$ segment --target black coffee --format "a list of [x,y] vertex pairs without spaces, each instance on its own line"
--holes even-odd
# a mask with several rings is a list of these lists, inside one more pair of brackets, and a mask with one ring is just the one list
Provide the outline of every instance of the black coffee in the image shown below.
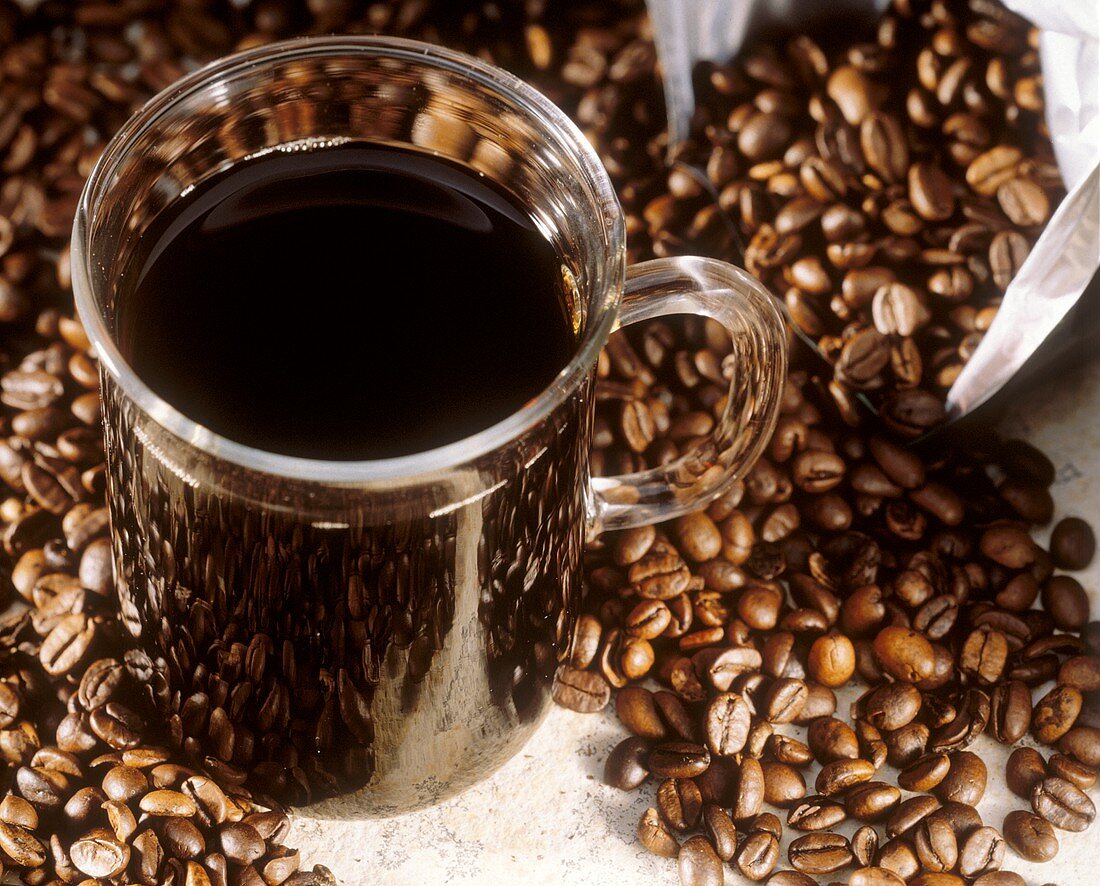
[[385,458],[426,450],[477,432],[508,416],[547,387],[572,356],[575,342],[557,253],[524,210],[501,187],[456,164],[403,149],[353,144],[311,151],[275,152],[240,164],[201,183],[154,219],[137,252],[133,286],[121,294],[119,337],[125,356],[154,391],[195,421],[228,438],[263,450],[298,456],[341,460]]

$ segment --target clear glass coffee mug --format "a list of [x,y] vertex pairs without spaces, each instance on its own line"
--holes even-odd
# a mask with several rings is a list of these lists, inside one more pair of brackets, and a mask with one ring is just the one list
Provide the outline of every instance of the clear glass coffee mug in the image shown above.
[[[436,802],[489,773],[519,749],[547,710],[550,679],[566,653],[581,593],[581,556],[586,534],[673,518],[715,499],[753,463],[773,430],[784,377],[786,341],[779,312],[758,282],[729,264],[698,258],[663,259],[625,269],[624,219],[608,175],[581,133],[551,102],[512,76],[471,57],[407,40],[333,37],[289,42],[238,54],[197,71],[152,100],[112,139],[86,186],[74,226],[72,265],[77,307],[100,358],[115,565],[121,615],[148,668],[147,691],[165,718],[168,740],[196,762],[323,816],[384,815]],[[543,393],[510,417],[468,438],[406,457],[364,462],[326,462],[258,451],[211,433],[159,398],[123,360],[114,335],[118,290],[142,233],[158,212],[201,178],[264,150],[318,150],[346,139],[400,145],[449,157],[504,184],[526,207],[561,255],[576,335],[575,356]],[[734,348],[724,365],[730,396],[711,436],[668,466],[610,479],[588,477],[596,358],[615,326],[676,313],[705,314],[729,328]]]

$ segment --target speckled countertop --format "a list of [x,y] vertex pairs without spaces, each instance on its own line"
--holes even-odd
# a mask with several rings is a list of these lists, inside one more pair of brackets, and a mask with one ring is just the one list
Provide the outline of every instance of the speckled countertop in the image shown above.
[[[427,810],[387,820],[347,821],[317,820],[296,814],[288,844],[299,847],[307,866],[320,862],[329,866],[345,886],[404,884],[562,884],[568,886],[645,882],[677,884],[676,863],[647,854],[635,841],[634,830],[643,810],[654,801],[652,783],[628,794],[602,784],[604,757],[624,734],[611,710],[586,716],[554,708],[522,751],[492,777],[455,798]],[[1094,361],[1087,369],[1033,392],[1014,414],[1009,432],[1032,440],[1049,454],[1056,466],[1056,517],[1077,513],[1096,523],[1100,502],[1100,361]],[[1100,825],[1085,833],[1058,832],[1062,851],[1048,864],[1025,864],[1009,850],[1005,866],[1021,873],[1030,884],[1056,883],[1065,886],[1100,882]],[[992,773],[1003,768],[1008,751],[984,735],[970,749],[984,756],[991,771],[990,786],[978,808],[986,822],[999,827],[1007,811],[1024,806]],[[1100,557],[1080,576],[1097,608],[1100,604]],[[858,691],[853,688],[839,694],[842,711]],[[746,882],[731,868],[725,877],[728,884]],[[804,729],[792,733],[804,739]]]

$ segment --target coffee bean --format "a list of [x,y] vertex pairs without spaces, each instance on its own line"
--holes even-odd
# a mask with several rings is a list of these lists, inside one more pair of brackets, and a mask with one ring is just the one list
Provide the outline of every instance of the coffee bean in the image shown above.
[[1045,191],[1037,184],[1029,179],[1016,175],[999,186],[996,193],[997,200],[1005,214],[1013,224],[1025,227],[1045,223],[1050,214],[1050,203]]
[[954,198],[952,182],[938,166],[928,163],[915,163],[908,170],[909,198],[919,215],[928,221],[944,221],[954,213]]
[[1096,540],[1091,526],[1080,517],[1065,517],[1055,525],[1050,538],[1050,551],[1056,566],[1063,569],[1078,570],[1086,568],[1091,562],[1096,550]]
[[636,686],[626,686],[615,695],[616,712],[623,725],[634,735],[646,740],[661,740],[667,736],[667,729],[661,717],[653,697],[653,693],[646,689]]
[[989,264],[995,284],[1003,291],[1007,289],[1026,259],[1030,251],[1030,245],[1025,237],[1017,231],[1005,230],[997,233],[991,241],[988,252]]
[[764,715],[771,723],[789,723],[794,721],[799,715],[806,702],[808,695],[808,688],[803,680],[792,678],[785,678],[776,681],[770,688],[764,698]]
[[177,791],[162,789],[151,791],[142,796],[139,802],[139,808],[144,812],[157,816],[170,816],[185,818],[195,816],[197,812],[197,807],[194,801],[186,795]]
[[849,886],[904,886],[905,880],[892,871],[885,868],[873,866],[866,866],[853,871],[848,880]]
[[177,859],[184,860],[201,856],[205,849],[205,840],[200,830],[189,820],[185,817],[169,817],[162,820],[159,828],[161,843],[169,855]]
[[731,818],[720,806],[710,803],[703,805],[702,812],[703,825],[714,851],[723,862],[727,862],[733,859],[737,846],[737,838],[736,829]]
[[932,872],[944,872],[954,868],[958,858],[958,848],[955,833],[948,821],[928,816],[915,827],[914,847],[918,858],[924,870]]
[[799,871],[810,874],[821,874],[833,872],[849,865],[854,859],[848,839],[841,835],[829,832],[809,834],[795,839],[788,848],[788,861]]
[[718,555],[722,547],[722,537],[716,525],[705,512],[697,512],[680,518],[675,522],[674,529],[680,550],[691,560],[701,562],[712,559]]
[[766,881],[767,886],[816,886],[816,881],[811,877],[798,871],[790,870],[781,870],[773,873]]
[[790,809],[787,819],[789,825],[797,830],[810,831],[817,831],[827,829],[836,825],[848,817],[845,809],[841,804],[829,798],[822,796],[812,796],[795,803]]
[[1079,715],[1083,705],[1083,696],[1079,690],[1071,686],[1057,685],[1036,703],[1032,719],[1032,730],[1037,740],[1045,744],[1054,744],[1072,728]]
[[73,865],[82,873],[90,877],[107,878],[119,875],[129,864],[131,848],[115,839],[102,834],[83,838],[74,842],[69,850]]
[[874,690],[862,700],[862,711],[869,723],[877,728],[891,730],[903,727],[916,717],[922,702],[920,692],[909,683],[897,683],[885,685]]
[[979,877],[974,881],[973,886],[1026,886],[1026,882],[1019,874],[1009,871],[992,871]]
[[736,785],[731,813],[734,820],[740,822],[759,814],[764,798],[765,788],[763,770],[759,761],[753,758],[746,758],[742,760],[736,776]]
[[912,791],[930,791],[940,784],[946,776],[951,766],[950,758],[944,753],[934,753],[921,757],[901,771],[898,776],[898,783],[902,788]]
[[610,685],[598,674],[587,671],[582,671],[563,664],[556,670],[552,689],[554,700],[560,705],[581,713],[591,713],[604,709],[610,698]]
[[1089,619],[1089,604],[1087,595],[1080,583],[1070,576],[1056,575],[1049,578],[1043,586],[1041,600],[1044,607],[1050,614],[1057,626],[1065,630],[1079,630]]
[[637,828],[637,833],[640,843],[649,851],[657,855],[668,858],[676,857],[680,848],[676,840],[669,831],[656,809],[651,807],[644,812]]
[[891,814],[886,825],[886,834],[890,837],[896,837],[909,831],[925,818],[942,807],[939,800],[930,796],[916,796],[902,802]]
[[1097,780],[1097,771],[1063,754],[1055,754],[1048,760],[1047,769],[1049,774],[1069,781],[1082,790],[1086,791],[1092,788]]
[[649,750],[647,742],[640,738],[632,736],[621,741],[610,753],[605,761],[604,774],[604,782],[623,791],[633,790],[641,785],[649,776],[645,763]]
[[667,601],[678,596],[687,590],[691,575],[682,558],[668,545],[658,540],[642,559],[631,566],[627,577],[641,598]]
[[1077,726],[1068,731],[1058,742],[1058,750],[1065,754],[1092,768],[1100,767],[1100,729],[1086,726]]
[[690,778],[704,772],[710,764],[710,755],[705,747],[690,742],[676,741],[659,744],[650,751],[647,764],[650,772],[659,778]]
[[1056,777],[1047,777],[1036,784],[1032,789],[1030,800],[1035,813],[1058,828],[1071,831],[1081,831],[1086,829],[1092,822],[1096,814],[1095,806],[1092,801],[1080,788],[1064,779]]
[[968,751],[959,751],[950,755],[950,769],[935,788],[936,795],[944,802],[952,801],[973,806],[979,802],[984,794],[987,780],[987,769],[981,757]]
[[849,790],[844,799],[845,808],[850,816],[860,821],[875,821],[886,815],[897,806],[901,798],[901,791],[892,785],[882,782],[873,781],[859,784]]
[[1003,743],[1010,744],[1017,742],[1025,735],[1031,723],[1032,709],[1030,689],[1020,681],[1014,680],[998,684],[994,689],[990,699],[990,731],[997,740]]
[[1026,747],[1018,747],[1010,755],[1006,765],[1006,784],[1012,792],[1026,799],[1030,799],[1032,789],[1046,776],[1046,764],[1039,752],[1032,748]]
[[859,756],[859,749],[856,734],[849,725],[833,717],[822,717],[811,721],[807,736],[810,748],[818,762],[823,764],[843,759],[853,759]]
[[905,628],[888,626],[882,629],[875,637],[874,646],[875,655],[883,669],[897,679],[913,683],[918,682],[931,676],[933,659],[931,645],[923,635]]
[[764,800],[769,804],[783,808],[790,806],[805,796],[805,782],[798,770],[784,763],[772,761],[766,761],[761,764],[764,778]]
[[680,847],[678,855],[678,866],[680,881],[683,886],[720,886],[724,881],[722,862],[707,839],[699,834],[690,838]]
[[780,849],[778,840],[773,834],[759,831],[749,835],[742,843],[735,857],[736,864],[741,873],[750,880],[757,881],[764,879],[774,868],[778,860]]
[[915,876],[920,869],[920,863],[913,848],[906,840],[896,838],[886,842],[880,850],[877,862],[879,866],[906,881]]
[[811,678],[828,687],[836,687],[844,685],[853,676],[855,669],[855,650],[850,639],[840,634],[830,634],[816,639],[810,647],[807,663],[807,671]]
[[1058,840],[1050,823],[1035,814],[1021,810],[1014,810],[1006,815],[1003,823],[1002,830],[1006,843],[1023,858],[1030,861],[1041,862],[1049,861],[1056,856],[1059,848]]
[[816,779],[815,786],[819,793],[828,796],[843,792],[862,782],[869,781],[875,775],[875,768],[871,762],[863,759],[845,759],[828,763],[823,766]]
[[958,860],[959,873],[968,878],[975,878],[1000,869],[1005,853],[1005,840],[996,829],[991,827],[982,827],[971,833],[960,848]]
[[46,858],[45,847],[26,828],[0,820],[0,849],[14,864],[29,868],[40,868],[45,864]]

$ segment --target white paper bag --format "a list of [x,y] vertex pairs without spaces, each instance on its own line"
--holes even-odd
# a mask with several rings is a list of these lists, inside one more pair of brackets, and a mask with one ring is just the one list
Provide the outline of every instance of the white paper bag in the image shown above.
[[[1100,73],[1098,66],[1100,9],[1095,0],[1005,0],[1007,6],[1042,29],[1040,51],[1045,93],[1045,111],[1057,161],[1068,192],[1006,292],[999,313],[978,348],[947,395],[949,414],[957,415],[970,411],[998,391],[1021,367],[1077,301],[1100,264]],[[694,105],[691,75],[694,64],[699,60],[727,61],[760,31],[777,26],[811,31],[815,22],[842,14],[876,17],[887,6],[886,0],[835,0],[827,5],[813,0],[647,0],[663,70],[672,143],[685,139]]]

